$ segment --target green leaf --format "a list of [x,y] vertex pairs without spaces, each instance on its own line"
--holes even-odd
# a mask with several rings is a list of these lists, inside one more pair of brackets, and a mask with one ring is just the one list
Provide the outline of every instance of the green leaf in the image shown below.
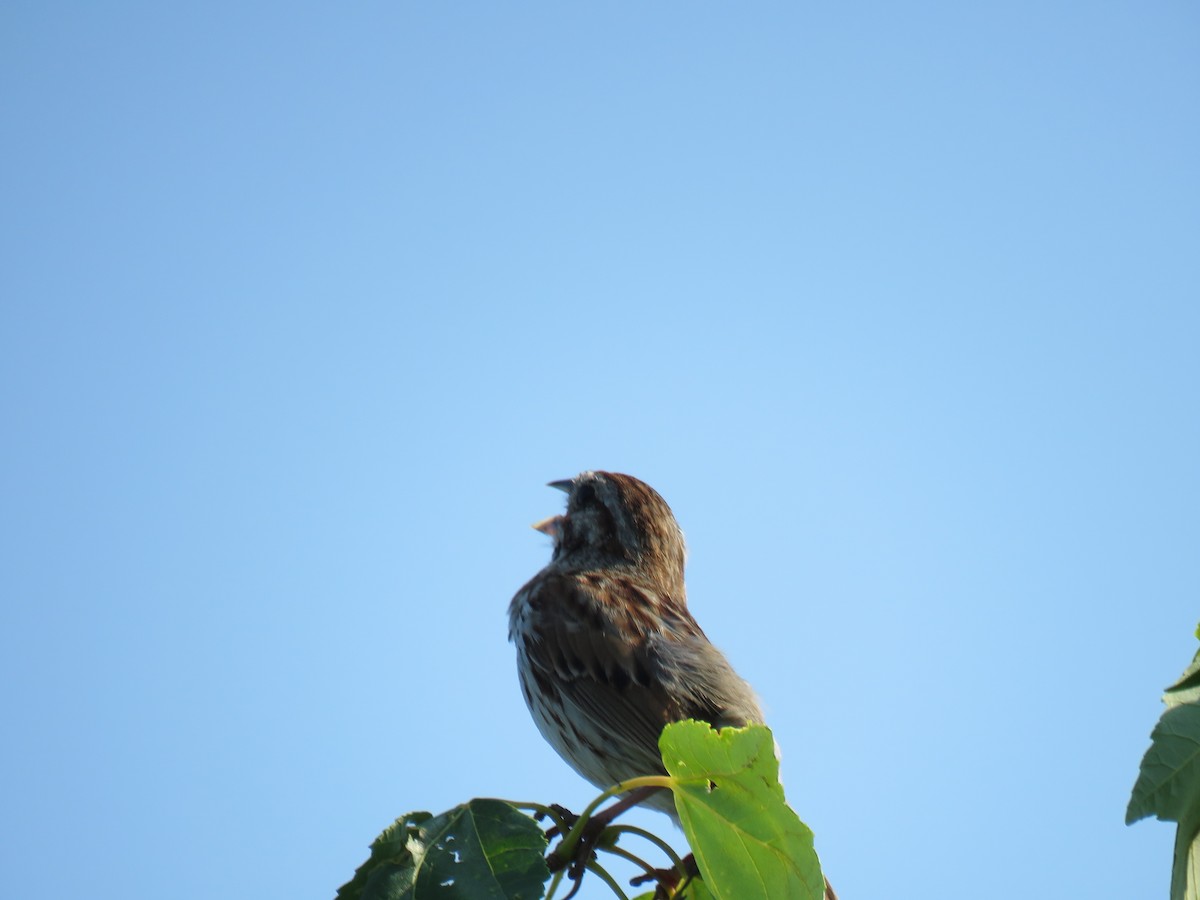
[[543,896],[543,884],[550,875],[543,859],[547,840],[535,821],[503,801],[475,799],[436,817],[416,812],[397,820],[371,845],[371,856],[356,872],[355,877],[338,891],[338,900],[422,900],[436,896],[437,900],[534,900]]
[[786,897],[821,900],[824,884],[810,831],[787,804],[778,777],[778,765],[771,731],[763,726],[715,731],[705,722],[686,721],[666,726],[659,741],[663,759],[672,781],[676,809],[708,891],[716,900],[773,900]]
[[1162,701],[1170,707],[1186,703],[1200,703],[1200,651],[1198,651],[1192,662],[1178,680],[1166,690]]
[[1168,709],[1162,716],[1151,735],[1152,742],[1143,759],[1127,810],[1126,825],[1151,815],[1156,815],[1159,819],[1182,822],[1188,812],[1200,810],[1200,704],[1181,704]]
[[419,825],[433,817],[429,812],[412,812],[398,818],[381,833],[370,846],[371,853],[367,861],[359,867],[351,881],[339,888],[336,896],[341,900],[358,900],[368,880],[377,869],[412,867],[412,857],[407,848],[408,840],[418,834]]
[[[1152,743],[1143,758],[1127,809],[1126,825],[1155,814],[1159,819],[1177,822],[1171,885],[1171,900],[1200,900],[1200,650],[1176,683],[1166,689],[1163,699],[1168,708],[1160,719],[1151,735]],[[1200,625],[1195,634],[1200,639]]]

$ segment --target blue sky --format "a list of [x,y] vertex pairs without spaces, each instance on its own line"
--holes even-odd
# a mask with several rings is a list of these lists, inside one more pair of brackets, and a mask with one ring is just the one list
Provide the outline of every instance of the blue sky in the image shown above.
[[540,740],[523,706],[506,637],[507,600],[549,557],[548,541],[527,526],[562,507],[545,483],[592,467],[626,471],[654,484],[673,506],[689,538],[692,612],[761,694],[783,750],[783,778],[843,897],[1166,896],[1173,829],[1158,822],[1123,826],[1124,807],[1165,687],[1196,650],[1200,342],[1200,16],[1191,3],[824,4],[393,4],[8,4],[0,15],[0,92],[5,106],[0,327],[0,594],[4,799],[3,894],[225,897],[327,897],[351,875],[374,835],[397,815],[486,795],[583,805],[594,795]]

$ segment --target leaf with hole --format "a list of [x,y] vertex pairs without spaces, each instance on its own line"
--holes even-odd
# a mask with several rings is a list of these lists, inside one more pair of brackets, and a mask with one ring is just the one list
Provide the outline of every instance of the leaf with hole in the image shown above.
[[414,813],[397,820],[372,844],[370,858],[356,872],[355,877],[338,891],[337,900],[422,900],[435,897],[439,900],[536,900],[543,896],[543,885],[549,876],[544,857],[547,840],[535,821],[505,802],[487,799],[475,799],[433,818],[427,813]]
[[705,722],[686,721],[666,726],[659,745],[674,791],[675,805],[708,892],[718,900],[773,900],[783,897],[799,900],[821,900],[825,885],[810,831],[787,804],[778,777],[778,764],[772,732],[763,726],[715,731]]

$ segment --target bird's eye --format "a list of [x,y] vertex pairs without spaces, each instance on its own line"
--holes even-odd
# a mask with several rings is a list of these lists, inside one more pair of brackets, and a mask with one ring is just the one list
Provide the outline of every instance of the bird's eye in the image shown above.
[[585,484],[577,489],[573,498],[576,504],[581,506],[593,504],[596,499],[596,494],[594,486],[590,484]]

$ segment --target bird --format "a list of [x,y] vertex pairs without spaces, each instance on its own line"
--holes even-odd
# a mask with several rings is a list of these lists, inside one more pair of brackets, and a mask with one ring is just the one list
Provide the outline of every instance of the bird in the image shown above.
[[[509,606],[509,637],[516,647],[518,675],[524,698],[540,734],[575,771],[601,790],[636,776],[666,774],[657,744],[665,725],[687,719],[701,720],[717,728],[764,724],[764,714],[754,691],[713,644],[688,610],[684,574],[687,553],[683,533],[666,500],[649,485],[631,475],[595,470],[548,485],[567,493],[567,510],[532,526],[553,539],[552,560],[515,593]],[[640,802],[678,819],[670,791],[654,791]]]

